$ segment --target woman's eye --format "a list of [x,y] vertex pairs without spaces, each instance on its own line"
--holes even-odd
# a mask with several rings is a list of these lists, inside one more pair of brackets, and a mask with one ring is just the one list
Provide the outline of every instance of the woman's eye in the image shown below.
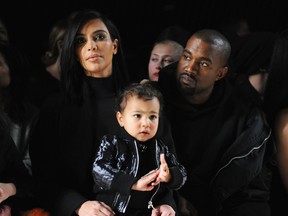
[[164,64],[170,64],[174,62],[172,59],[165,59],[164,62]]
[[101,41],[106,39],[106,35],[104,34],[98,34],[94,36],[94,40],[97,41]]
[[158,59],[156,58],[151,58],[151,61],[154,62],[158,62]]
[[76,38],[76,44],[79,45],[80,45],[86,42],[86,41],[83,37],[80,37]]

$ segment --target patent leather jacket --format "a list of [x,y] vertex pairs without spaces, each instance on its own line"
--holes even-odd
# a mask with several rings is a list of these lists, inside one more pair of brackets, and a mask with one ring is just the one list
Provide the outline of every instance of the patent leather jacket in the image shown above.
[[[131,197],[130,193],[132,185],[142,176],[137,176],[139,165],[139,156],[137,142],[135,139],[129,139],[123,138],[113,135],[106,135],[101,140],[100,147],[93,164],[93,175],[95,183],[94,190],[97,200],[101,199],[115,210],[122,213],[125,213]],[[152,141],[155,143],[155,156],[158,167],[160,166],[160,153],[164,153],[166,162],[167,162],[173,180],[168,183],[161,183],[154,194],[152,196],[148,204],[148,208],[151,207],[163,204],[169,204],[176,212],[176,206],[172,194],[173,190],[176,190],[183,186],[186,181],[187,177],[185,168],[177,162],[175,155],[169,151],[167,146],[164,145],[156,139]],[[100,197],[96,195],[100,193]],[[151,154],[151,160],[153,158]]]

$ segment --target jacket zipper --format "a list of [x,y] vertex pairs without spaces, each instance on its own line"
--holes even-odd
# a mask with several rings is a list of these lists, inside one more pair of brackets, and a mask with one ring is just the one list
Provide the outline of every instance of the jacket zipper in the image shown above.
[[[151,197],[148,203],[148,209],[155,209],[155,207],[153,205],[153,201],[152,201],[154,197],[157,193],[160,187],[160,184],[162,183],[159,183],[156,190]],[[158,144],[157,140],[154,141],[156,142],[155,149],[155,153],[157,154],[157,150]],[[157,155],[156,156],[156,162],[159,169],[160,163],[159,165],[159,160],[157,160]]]
[[213,183],[213,182],[221,171],[231,164],[233,160],[244,158],[251,154],[254,150],[260,149],[266,142],[270,137],[271,135],[271,130],[270,130],[268,135],[259,146],[255,147],[254,147],[246,154],[241,156],[237,156],[230,159],[228,163],[221,167],[217,172],[211,181],[210,185],[211,184]]

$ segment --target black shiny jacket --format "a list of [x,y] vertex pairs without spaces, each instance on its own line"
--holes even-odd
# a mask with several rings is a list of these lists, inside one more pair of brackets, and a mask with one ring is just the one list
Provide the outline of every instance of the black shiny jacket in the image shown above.
[[[93,164],[93,175],[95,183],[94,190],[96,194],[101,194],[103,201],[109,205],[115,210],[124,214],[131,198],[130,191],[132,186],[141,176],[137,176],[139,165],[139,154],[136,140],[128,139],[124,139],[114,135],[107,135],[102,138],[100,145],[100,147]],[[178,163],[174,154],[168,151],[168,147],[164,145],[158,140],[153,140],[155,143],[155,149],[157,165],[160,166],[160,153],[165,153],[165,159],[169,167],[170,173],[172,174],[173,178],[172,182],[158,184],[160,185],[149,201],[148,206],[153,207],[153,202],[155,206],[163,204],[169,204],[176,212],[176,206],[172,194],[173,190],[176,190],[183,186],[186,181],[187,177],[186,169]],[[161,193],[161,196],[156,196],[156,193]],[[116,193],[111,193],[112,190]]]

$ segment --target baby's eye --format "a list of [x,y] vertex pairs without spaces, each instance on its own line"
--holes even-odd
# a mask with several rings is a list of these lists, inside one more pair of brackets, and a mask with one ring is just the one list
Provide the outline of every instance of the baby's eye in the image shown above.
[[141,115],[139,114],[134,114],[133,117],[137,118],[141,118]]
[[150,117],[149,115],[149,119],[152,121],[158,118],[157,117],[156,115],[151,115]]

